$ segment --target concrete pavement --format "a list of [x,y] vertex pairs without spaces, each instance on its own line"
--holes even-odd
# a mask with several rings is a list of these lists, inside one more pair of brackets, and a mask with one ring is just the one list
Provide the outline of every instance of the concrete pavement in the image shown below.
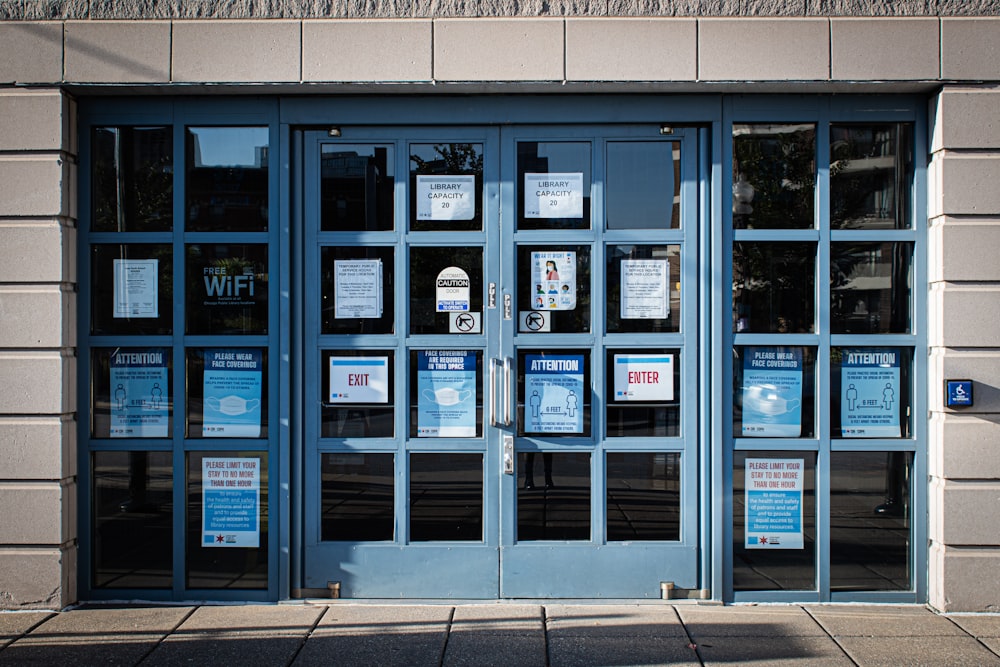
[[224,606],[88,606],[63,612],[0,612],[0,665],[131,665],[154,666],[195,665],[295,665],[518,666],[633,665],[1000,665],[1000,615],[940,615],[920,606],[790,605],[730,606],[654,603],[626,604],[501,603],[435,604],[387,604],[340,601]]

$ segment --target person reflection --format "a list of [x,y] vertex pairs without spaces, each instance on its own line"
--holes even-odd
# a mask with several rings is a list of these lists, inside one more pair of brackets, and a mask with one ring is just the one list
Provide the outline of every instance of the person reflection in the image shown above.
[[[534,474],[534,465],[536,452],[527,452],[525,456],[525,474],[524,489],[535,489]],[[552,477],[552,453],[546,452],[542,453],[545,489],[550,489],[555,487]]]

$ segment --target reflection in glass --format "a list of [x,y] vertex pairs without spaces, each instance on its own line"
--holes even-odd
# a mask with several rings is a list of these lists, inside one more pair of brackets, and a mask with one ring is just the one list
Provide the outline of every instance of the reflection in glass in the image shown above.
[[[609,399],[606,404],[608,437],[680,437],[681,406],[680,373],[681,362],[679,349],[643,349],[608,349],[606,357],[606,395]],[[669,368],[670,377],[662,377],[659,368]],[[642,387],[637,393],[634,389],[638,386]]]
[[321,230],[326,231],[383,231],[393,229],[394,215],[394,148],[388,145],[350,144],[327,143],[321,146],[320,165],[320,202]]
[[105,232],[116,231],[171,231],[173,222],[173,156],[172,127],[99,127],[93,129],[91,231]]
[[[187,508],[186,587],[193,589],[266,589],[268,582],[269,498],[269,472],[267,451],[245,452],[188,452]],[[259,472],[258,518],[259,547],[204,547],[202,541],[204,488],[203,471],[203,460],[205,458],[257,459]]]
[[[681,312],[681,278],[680,261],[681,247],[677,245],[629,245],[608,246],[606,258],[607,333],[641,332],[645,333],[680,332]],[[659,317],[664,311],[667,317]],[[622,303],[623,293],[627,299]],[[623,271],[627,272],[623,280]]]
[[896,347],[861,347],[845,348],[833,347],[831,351],[831,382],[830,393],[831,415],[831,435],[835,438],[911,438],[912,408],[912,349]]
[[223,334],[266,334],[268,330],[268,246],[264,244],[191,244],[186,247],[187,261],[187,305],[186,314],[188,334],[218,335]]
[[680,540],[680,469],[681,455],[677,453],[640,452],[635,453],[608,452],[607,456],[607,541],[664,540]]
[[[589,246],[576,245],[572,246],[517,246],[517,305],[521,333],[585,333],[590,331],[590,294],[591,262]],[[535,258],[544,256],[537,253],[556,253],[573,262],[573,277],[551,273],[551,267],[536,266]],[[526,320],[527,314],[533,312],[545,312],[537,327],[531,319]]]
[[421,231],[431,230],[468,231],[483,229],[483,145],[476,143],[445,143],[441,144],[411,144],[410,149],[410,224],[412,230]]
[[[170,244],[102,244],[91,246],[91,333],[96,335],[123,334],[168,335],[172,333],[173,310],[173,252]],[[129,266],[136,267],[141,283],[134,281],[128,270]],[[122,306],[131,300],[140,307],[135,310]]]
[[813,331],[815,320],[815,289],[816,245],[812,243],[793,243],[735,242],[733,246],[733,331],[739,333],[804,333]]
[[266,348],[189,348],[186,352],[187,438],[220,437],[238,437],[267,439],[268,435],[268,357]]
[[832,125],[830,129],[831,154],[830,175],[831,225],[834,229],[905,229],[910,227],[910,201],[912,193],[913,165],[912,125],[907,124],[881,124],[877,125]]
[[591,394],[590,349],[531,350],[522,349],[518,351],[516,376],[517,384],[517,413],[518,435],[533,434],[543,434],[549,437],[570,437],[590,434],[591,424]]
[[881,243],[833,242],[830,251],[831,273],[831,333],[869,334],[876,333],[910,333],[911,303],[910,291],[913,244],[909,242]]
[[[394,394],[394,353],[390,350],[323,350],[321,358],[320,374],[322,394],[315,399],[321,401],[321,438],[371,438],[392,437],[394,433],[394,405],[391,399]],[[390,398],[380,403],[364,400],[357,402],[330,402],[330,378],[331,358],[341,362],[349,362],[356,358],[359,363],[374,361],[374,358],[387,358],[388,382],[384,392]]]
[[394,536],[394,455],[390,453],[324,453],[321,457],[321,541],[391,541]]
[[[733,588],[738,591],[749,590],[816,590],[816,513],[815,490],[816,454],[812,452],[792,451],[734,451],[733,456]],[[746,524],[747,499],[746,486],[746,459],[791,459],[803,461],[802,480],[802,548],[748,548]]]
[[912,590],[910,547],[911,541],[911,491],[910,478],[913,460],[913,452],[832,452],[830,480],[830,584],[832,590]]
[[189,127],[187,131],[187,231],[266,231],[268,227],[268,179],[269,145],[268,127]]
[[[321,334],[385,334],[394,332],[394,250],[390,247],[368,246],[363,247],[347,246],[327,246],[321,248],[321,299],[320,308]],[[369,275],[375,277],[374,281],[367,279]]]
[[[517,157],[518,173],[516,185],[517,191],[518,229],[590,229],[591,147],[589,142],[518,142],[517,147]],[[532,189],[530,193],[526,193],[526,175],[563,174],[575,178],[579,175],[582,184],[562,185],[550,189],[561,194],[554,198],[545,198],[539,194],[548,190]],[[569,215],[550,214],[545,207],[555,207],[550,210],[563,211],[573,207],[567,205],[576,193],[576,187],[582,187],[582,204],[579,212]],[[543,205],[537,216],[527,217],[526,208],[528,202]],[[544,182],[550,179],[540,179],[531,176],[531,182]],[[561,183],[569,181],[560,177],[549,180]]]
[[732,204],[734,229],[802,229],[814,227],[814,195],[816,179],[816,133],[814,124],[733,124],[733,185]]
[[93,494],[92,527],[92,575],[94,588],[170,588],[172,584],[173,521],[172,516],[173,501],[172,456],[171,452],[109,451],[92,454]]
[[172,389],[172,357],[170,348],[92,348],[91,356],[91,438],[166,438],[171,436],[173,404]]
[[433,438],[462,437],[482,437],[484,395],[480,389],[483,385],[483,356],[480,350],[443,350],[410,350],[410,437]]
[[735,347],[734,354],[734,395],[733,399],[734,433],[739,437],[795,437],[810,438],[815,436],[816,348],[795,346]]
[[483,454],[411,453],[410,458],[409,511],[411,541],[483,541],[484,484],[483,479]]
[[591,540],[591,458],[589,453],[519,452],[517,456],[517,541],[546,540]]
[[[410,332],[414,334],[448,333],[452,331],[450,322],[453,315],[462,312],[483,313],[483,280],[484,268],[482,247],[428,247],[410,246],[409,286]],[[468,310],[459,310],[465,306]]]
[[609,142],[606,147],[607,157],[607,168],[605,194],[606,222],[607,229],[677,229],[680,225],[680,142]]

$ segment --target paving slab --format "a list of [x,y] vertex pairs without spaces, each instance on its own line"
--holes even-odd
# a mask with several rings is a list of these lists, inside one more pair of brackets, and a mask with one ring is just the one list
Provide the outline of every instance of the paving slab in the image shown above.
[[53,614],[52,612],[0,612],[0,648],[2,648],[25,633],[33,627]]
[[1000,656],[1000,638],[994,637],[981,637],[977,640],[994,654]]
[[632,637],[603,635],[605,636],[572,636],[550,637],[548,643],[549,667],[580,667],[596,665],[614,666],[635,665],[687,665],[693,667],[701,665],[697,653],[686,637],[659,638],[646,636],[640,638]]
[[965,636],[964,632],[947,618],[938,615],[926,608],[917,606],[898,607],[886,606],[808,606],[807,610],[822,626],[828,632],[835,637],[917,637],[940,636]]
[[[854,664],[840,647],[830,637],[796,636],[771,636],[758,637],[726,635],[722,636],[703,636],[696,641],[697,649],[705,667],[720,666],[783,666],[799,665],[811,667],[835,667],[850,666]],[[895,665],[906,664],[897,653]]]
[[152,650],[192,612],[192,607],[131,607],[103,608],[78,609],[53,615],[30,632],[0,651],[0,664],[49,665],[66,664],[68,660],[80,665],[135,665]]
[[320,608],[305,606],[269,605],[237,605],[233,606],[204,606],[197,609],[143,661],[143,667],[155,667],[163,665],[202,664],[278,665],[288,664],[298,652],[324,611]]
[[550,637],[611,638],[674,638],[687,640],[687,635],[673,606],[664,605],[546,605],[546,622]]
[[455,608],[449,605],[413,605],[340,604],[327,606],[315,632],[329,632],[344,635],[354,634],[367,635],[373,632],[398,634],[447,633]]
[[455,607],[451,628],[452,634],[470,632],[502,634],[524,634],[536,633],[540,635],[544,633],[544,624],[543,609],[541,605],[492,604],[490,605],[463,605]]
[[987,614],[979,615],[963,615],[949,614],[943,616],[962,628],[965,632],[976,637],[984,638],[1000,638],[1000,615]]
[[685,627],[693,638],[716,637],[781,638],[788,637],[826,637],[827,633],[805,610],[797,606],[748,606],[726,607],[676,606],[677,610]]
[[536,633],[511,635],[479,631],[472,632],[452,633],[448,638],[447,645],[442,663],[443,667],[507,667],[514,665],[521,667],[547,667],[546,643],[544,633],[540,631]]
[[950,667],[1000,665],[1000,658],[985,647],[973,637],[942,636],[928,637],[843,637],[836,640],[856,663],[862,667],[873,666],[882,666],[897,667],[902,664],[911,667],[925,666],[934,667],[945,665]]

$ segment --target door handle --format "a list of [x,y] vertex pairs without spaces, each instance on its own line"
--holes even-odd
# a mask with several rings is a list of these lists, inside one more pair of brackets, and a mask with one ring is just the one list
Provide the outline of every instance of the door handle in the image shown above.
[[510,426],[513,420],[511,394],[511,367],[512,365],[510,357],[504,357],[503,361],[504,377],[504,426]]
[[489,424],[492,427],[497,425],[496,404],[497,395],[496,386],[496,370],[497,360],[492,357],[489,362],[489,390],[490,394],[489,405]]

